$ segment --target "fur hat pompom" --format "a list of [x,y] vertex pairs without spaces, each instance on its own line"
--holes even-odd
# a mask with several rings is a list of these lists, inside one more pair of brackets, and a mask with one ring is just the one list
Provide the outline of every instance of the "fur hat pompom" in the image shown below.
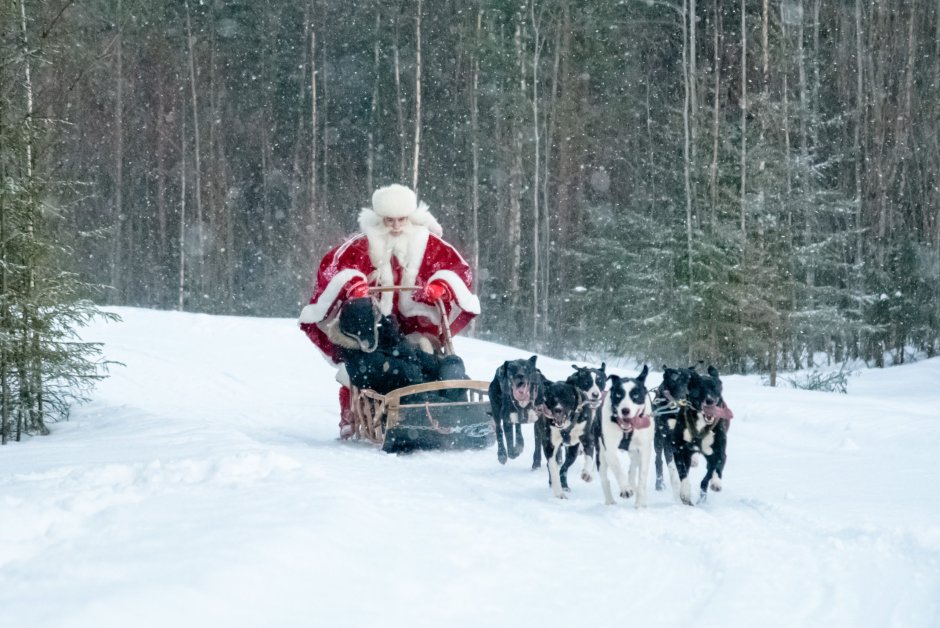
[[415,192],[405,186],[398,184],[394,184],[379,188],[375,191],[372,197],[372,207],[374,212],[381,217],[401,218],[411,216],[418,208],[417,200]]

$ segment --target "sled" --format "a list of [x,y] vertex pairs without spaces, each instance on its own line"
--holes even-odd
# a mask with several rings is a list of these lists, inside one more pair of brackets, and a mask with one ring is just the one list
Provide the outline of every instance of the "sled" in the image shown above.
[[[353,437],[374,443],[389,453],[403,453],[419,450],[456,450],[485,448],[495,443],[495,431],[487,398],[489,382],[480,380],[445,380],[424,383],[397,389],[383,395],[372,390],[351,388],[351,411],[353,422]],[[450,401],[415,400],[415,396],[439,393],[443,391],[465,392],[467,401]]]
[[[353,424],[352,439],[374,443],[388,453],[405,453],[418,450],[452,450],[481,449],[495,444],[495,425],[490,414],[488,391],[490,382],[481,380],[457,379],[422,383],[393,390],[384,395],[373,390],[351,387],[351,416]],[[445,323],[441,327],[441,343],[444,355],[454,355],[450,326]],[[394,286],[369,289],[372,293],[390,290],[414,290],[416,287]],[[437,305],[442,321],[448,321],[443,303],[438,301]],[[441,397],[452,398],[461,397],[461,401],[442,401]]]

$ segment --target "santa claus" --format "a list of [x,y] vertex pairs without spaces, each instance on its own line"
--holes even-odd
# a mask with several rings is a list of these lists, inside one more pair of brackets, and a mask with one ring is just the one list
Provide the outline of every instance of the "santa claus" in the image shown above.
[[372,197],[372,207],[361,209],[358,221],[361,232],[325,254],[318,269],[316,287],[310,302],[301,312],[300,327],[330,362],[338,365],[337,379],[343,386],[340,391],[341,413],[341,436],[349,432],[349,381],[342,364],[343,336],[337,333],[337,319],[341,305],[346,299],[368,296],[370,287],[398,286],[417,287],[410,291],[388,291],[377,293],[379,308],[383,314],[395,317],[403,333],[424,350],[433,351],[438,347],[441,334],[441,315],[436,302],[442,301],[451,333],[460,332],[480,310],[479,298],[472,293],[472,274],[470,266],[452,246],[443,240],[441,227],[423,202],[418,202],[415,192],[405,186],[395,184],[376,190]]

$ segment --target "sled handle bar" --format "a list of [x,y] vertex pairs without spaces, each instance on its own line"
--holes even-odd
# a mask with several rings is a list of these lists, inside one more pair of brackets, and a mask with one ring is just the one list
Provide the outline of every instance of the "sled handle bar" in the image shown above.
[[[443,300],[438,299],[435,303],[440,316],[441,323],[440,326],[441,340],[446,355],[454,355],[452,336],[445,306]],[[370,294],[377,293],[403,291],[415,291],[421,289],[419,286],[377,286],[367,288]]]

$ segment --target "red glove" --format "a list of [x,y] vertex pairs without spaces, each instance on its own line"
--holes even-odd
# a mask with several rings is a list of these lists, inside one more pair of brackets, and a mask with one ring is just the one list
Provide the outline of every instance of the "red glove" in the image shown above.
[[440,281],[432,281],[423,288],[419,295],[419,300],[429,303],[435,303],[439,300],[445,303],[449,302],[453,298],[450,290],[444,282]]
[[360,277],[355,277],[346,285],[345,292],[346,298],[360,298],[369,296],[369,287],[366,281]]

